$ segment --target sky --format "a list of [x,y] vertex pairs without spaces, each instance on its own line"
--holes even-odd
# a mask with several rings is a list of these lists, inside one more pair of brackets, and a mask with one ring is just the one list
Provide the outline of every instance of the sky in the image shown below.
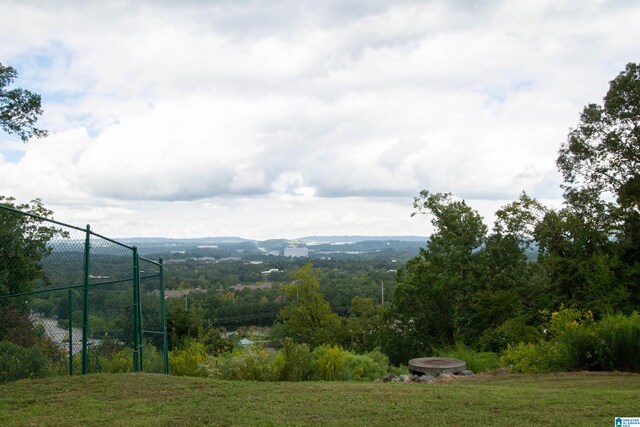
[[57,220],[85,226],[112,237],[180,237],[239,236],[252,239],[291,238],[313,235],[428,235],[433,230],[427,217],[411,217],[413,199],[420,191],[449,192],[465,200],[492,224],[494,211],[525,192],[551,206],[561,206],[561,177],[555,166],[557,152],[585,105],[601,102],[610,81],[630,62],[640,61],[640,2],[623,0],[425,1],[348,0],[302,1],[287,0],[143,1],[0,0],[0,63],[15,67],[20,75],[14,85],[42,94],[44,113],[38,124],[51,132],[47,138],[23,143],[15,136],[0,133],[0,194],[23,202],[40,197]]

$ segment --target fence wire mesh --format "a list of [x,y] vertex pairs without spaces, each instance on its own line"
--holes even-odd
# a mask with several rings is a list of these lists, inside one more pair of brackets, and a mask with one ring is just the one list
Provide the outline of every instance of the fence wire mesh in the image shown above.
[[40,215],[49,213],[38,204],[16,206],[23,209],[30,208],[29,213],[18,210],[4,199],[0,199],[0,321],[0,382],[23,377],[43,376],[49,374],[144,371],[168,373],[165,306],[162,263],[139,257],[136,248],[104,237],[85,229],[54,221]]

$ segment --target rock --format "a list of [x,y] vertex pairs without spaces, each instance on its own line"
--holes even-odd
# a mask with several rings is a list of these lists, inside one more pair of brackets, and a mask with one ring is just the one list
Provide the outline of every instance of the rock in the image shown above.
[[449,379],[454,377],[454,375],[448,372],[443,372],[439,374],[438,378],[441,379]]
[[396,375],[390,374],[383,377],[382,381],[385,382],[391,382],[395,380],[397,380],[398,377]]
[[398,380],[403,383],[411,383],[412,381],[411,376],[405,374],[398,376]]
[[463,370],[457,375],[466,376],[471,376],[475,375],[473,371],[469,370]]
[[433,376],[429,375],[424,375],[420,377],[419,378],[419,382],[423,384],[426,384],[431,383],[435,381],[435,379]]

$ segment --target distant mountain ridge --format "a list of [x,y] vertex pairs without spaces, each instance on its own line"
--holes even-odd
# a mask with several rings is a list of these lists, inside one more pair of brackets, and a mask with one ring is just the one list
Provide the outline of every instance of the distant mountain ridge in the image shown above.
[[341,236],[337,235],[333,236],[308,236],[290,240],[292,241],[307,242],[340,243],[354,243],[368,241],[395,241],[418,242],[427,242],[427,236],[404,235],[406,236],[374,236],[352,235]]
[[120,238],[114,239],[124,243],[150,243],[154,242],[159,243],[184,242],[197,243],[231,243],[252,242],[256,243],[275,240],[284,241],[295,243],[296,242],[307,243],[311,242],[332,243],[355,243],[369,241],[394,241],[417,242],[425,242],[429,239],[425,236],[418,236],[412,235],[396,236],[392,235],[388,236],[380,235],[375,236],[353,235],[331,235],[325,236],[320,235],[316,236],[308,236],[290,239],[281,238],[260,240],[250,239],[234,236],[201,237],[195,238],[178,238],[156,237],[140,237]]

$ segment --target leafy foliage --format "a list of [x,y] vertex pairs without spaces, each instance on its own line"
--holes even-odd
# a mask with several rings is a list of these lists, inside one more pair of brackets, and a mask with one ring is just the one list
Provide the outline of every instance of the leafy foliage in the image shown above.
[[328,303],[319,291],[319,281],[311,265],[307,264],[294,275],[295,281],[285,286],[284,291],[287,300],[292,300],[291,304],[281,308],[280,317],[284,326],[286,336],[290,337],[297,342],[309,344],[312,348],[324,343],[335,343],[340,341],[340,320],[336,314],[332,312]]
[[456,358],[465,362],[468,369],[476,373],[484,372],[490,370],[496,369],[500,367],[500,361],[498,355],[492,352],[478,352],[465,346],[463,343],[456,343],[455,345],[442,349],[436,351],[436,355],[440,357]]
[[0,127],[5,132],[19,136],[22,141],[26,142],[32,137],[41,138],[47,136],[48,132],[44,130],[36,128],[34,125],[38,118],[43,112],[41,105],[41,96],[32,92],[19,88],[9,90],[5,88],[12,83],[18,76],[17,70],[10,66],[3,66],[0,62]]
[[45,208],[40,199],[35,199],[29,204],[15,204],[15,198],[0,196],[0,204],[10,208],[26,212],[31,215],[17,214],[9,210],[0,209],[0,295],[20,293],[32,290],[32,283],[35,279],[39,279],[46,283],[47,278],[40,264],[41,260],[52,252],[52,248],[47,243],[56,236],[66,236],[65,232],[59,228],[43,225],[43,220],[38,217],[50,218],[53,212]]
[[614,370],[640,372],[640,315],[635,312],[628,316],[621,314],[607,316],[597,322],[590,311],[584,312],[574,309],[563,309],[552,314],[548,330],[548,339],[526,344],[522,342],[508,348],[502,357],[502,362],[518,372],[530,373],[556,371],[591,370]]
[[207,360],[208,354],[205,345],[194,340],[187,340],[182,348],[171,351],[169,355],[169,359],[170,373],[174,375],[183,376],[206,376],[206,371],[203,363]]
[[44,377],[49,375],[53,372],[51,360],[47,356],[40,346],[35,345],[29,347],[25,347],[6,341],[0,341],[0,383],[3,383],[20,379]]

